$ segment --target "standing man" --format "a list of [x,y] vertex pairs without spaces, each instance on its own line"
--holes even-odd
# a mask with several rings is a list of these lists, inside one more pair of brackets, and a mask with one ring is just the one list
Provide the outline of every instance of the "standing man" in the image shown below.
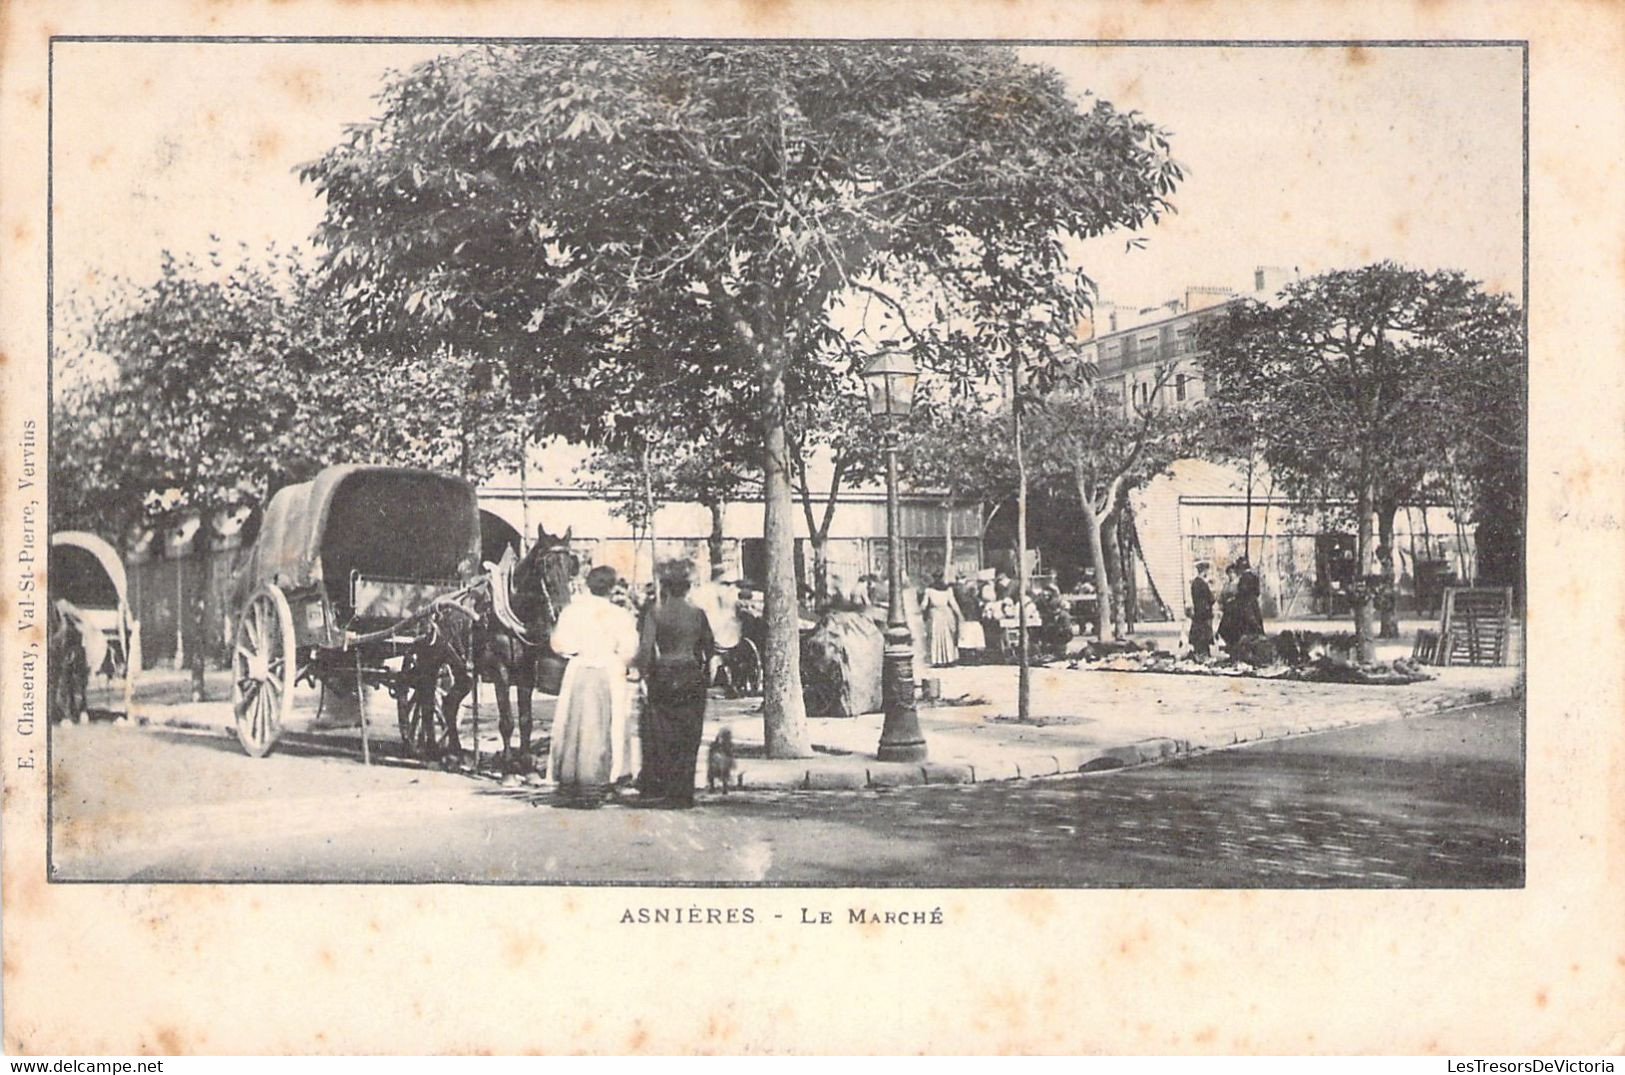
[[1189,632],[1189,641],[1197,657],[1204,660],[1211,656],[1211,648],[1214,636],[1212,619],[1215,602],[1214,595],[1207,577],[1211,566],[1209,561],[1201,560],[1195,564],[1197,574],[1191,583],[1191,624]]
[[686,561],[667,564],[661,580],[661,600],[645,611],[636,661],[647,679],[648,699],[642,731],[644,763],[640,784],[640,805],[669,809],[686,809],[693,806],[698,751],[702,736],[707,696],[707,667],[713,648],[713,637],[706,615],[688,599],[690,586]]

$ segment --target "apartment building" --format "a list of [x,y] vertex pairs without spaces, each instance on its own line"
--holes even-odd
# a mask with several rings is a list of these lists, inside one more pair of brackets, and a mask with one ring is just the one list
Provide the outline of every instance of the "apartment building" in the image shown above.
[[[1208,389],[1195,343],[1199,327],[1241,298],[1268,299],[1298,273],[1296,269],[1268,266],[1256,269],[1251,291],[1211,286],[1188,286],[1180,296],[1157,306],[1132,307],[1110,302],[1097,303],[1089,330],[1093,335],[1080,346],[1080,358],[1098,368],[1100,383],[1114,391],[1123,401],[1125,408],[1146,406],[1154,401],[1161,407],[1188,406],[1206,397]],[[1160,394],[1156,386],[1167,371]]]

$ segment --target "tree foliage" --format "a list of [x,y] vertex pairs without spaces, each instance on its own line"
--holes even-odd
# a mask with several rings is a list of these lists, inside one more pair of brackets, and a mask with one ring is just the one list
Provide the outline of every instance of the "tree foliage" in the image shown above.
[[901,441],[900,470],[909,486],[918,492],[941,491],[950,503],[987,503],[995,506],[1013,497],[1016,479],[1008,410],[975,398],[954,397],[917,411]]
[[502,408],[508,394],[492,367],[446,348],[390,351],[353,344],[344,317],[295,254],[273,249],[260,256],[240,248],[232,255],[217,250],[201,260],[165,255],[155,280],[143,286],[121,281],[99,295],[82,295],[63,337],[53,409],[53,514],[57,525],[83,526],[110,535],[220,508],[263,504],[278,487],[308,478],[329,462],[355,462],[418,466],[484,478],[516,460],[521,431]]
[[[923,45],[588,43],[474,47],[418,65],[383,89],[380,119],[360,126],[303,173],[326,198],[327,267],[359,324],[372,333],[429,332],[508,365],[512,382],[536,395],[536,431],[609,447],[638,437],[639,406],[666,377],[721,389],[759,441],[768,561],[765,725],[770,753],[805,754],[809,749],[800,702],[791,529],[791,466],[785,420],[821,366],[852,369],[862,351],[830,315],[842,295],[928,288],[950,308],[1014,302],[1035,273],[1065,266],[1065,238],[1141,226],[1165,210],[1179,173],[1160,131],[1097,100],[1079,105],[1054,70],[1021,62],[1012,48]],[[947,317],[913,327],[907,343],[923,363],[963,373],[998,359]]]
[[651,513],[670,503],[698,503],[711,513],[709,553],[713,568],[723,561],[723,515],[726,504],[759,493],[760,485],[748,445],[720,422],[724,412],[711,410],[711,423],[687,422],[682,432],[651,430],[651,439],[631,446],[598,449],[580,470],[585,489],[611,502],[611,513],[627,520],[635,529],[650,533]]
[[[1203,329],[1200,342],[1219,420],[1256,448],[1280,485],[1297,500],[1351,505],[1356,521],[1358,564],[1371,563],[1373,513],[1387,536],[1391,534],[1393,512],[1463,452],[1499,452],[1503,461],[1521,423],[1520,381],[1525,352],[1520,310],[1505,296],[1487,293],[1458,271],[1416,271],[1385,262],[1358,269],[1334,272],[1288,284],[1277,304],[1241,303]],[[1353,595],[1356,630],[1367,658],[1371,654],[1373,590],[1361,584]],[[1391,535],[1383,571],[1392,579]]]
[[67,333],[53,406],[53,511],[59,524],[76,523],[114,534],[170,511],[208,512],[220,507],[263,499],[271,488],[311,473],[325,458],[320,434],[327,420],[309,406],[309,385],[340,336],[339,325],[305,302],[306,278],[296,260],[275,250],[262,260],[244,252],[239,264],[228,264],[218,251],[202,262],[165,255],[155,282],[145,288],[118,282],[107,294],[86,298],[79,318]]

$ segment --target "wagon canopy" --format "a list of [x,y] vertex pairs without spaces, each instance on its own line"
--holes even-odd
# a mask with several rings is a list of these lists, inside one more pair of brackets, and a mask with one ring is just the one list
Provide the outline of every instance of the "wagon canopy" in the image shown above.
[[48,564],[49,589],[53,600],[64,600],[73,605],[83,623],[96,633],[85,637],[87,660],[93,671],[101,668],[110,641],[118,644],[118,661],[125,662],[126,681],[139,670],[138,628],[129,603],[126,569],[118,552],[109,542],[92,533],[81,531],[60,531],[51,534]]
[[109,542],[91,533],[80,531],[62,531],[52,534],[50,541],[49,568],[50,587],[54,597],[65,598],[83,610],[105,610],[125,614],[127,607],[127,581],[125,568],[118,553]]
[[458,579],[461,569],[478,566],[480,530],[476,491],[471,484],[458,478],[418,469],[343,464],[324,469],[312,481],[283,488],[272,496],[246,573],[251,584],[270,582],[291,591],[324,584],[331,599],[344,605],[352,572],[371,577],[429,581]]

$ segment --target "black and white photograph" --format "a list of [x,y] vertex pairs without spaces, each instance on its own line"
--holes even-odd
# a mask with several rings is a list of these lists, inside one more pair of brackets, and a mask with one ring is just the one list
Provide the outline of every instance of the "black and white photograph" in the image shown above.
[[368,0],[9,0],[0,25],[0,1051],[85,1073],[94,1055],[133,1075],[211,1064],[563,1063],[570,1055],[1067,1055],[1127,1066],[1148,1055],[1214,1066],[1376,1055],[1423,1072],[1608,1072],[1625,1042],[1625,721],[1625,512],[1625,222],[1617,147],[1625,142],[1625,38],[1609,5],[1237,0],[1227,5],[1034,0],[913,5],[855,0]]
[[1475,889],[1525,885],[1526,47],[1517,41],[1105,42],[74,37],[51,43],[48,543],[49,879],[59,882],[337,882],[850,888]]

